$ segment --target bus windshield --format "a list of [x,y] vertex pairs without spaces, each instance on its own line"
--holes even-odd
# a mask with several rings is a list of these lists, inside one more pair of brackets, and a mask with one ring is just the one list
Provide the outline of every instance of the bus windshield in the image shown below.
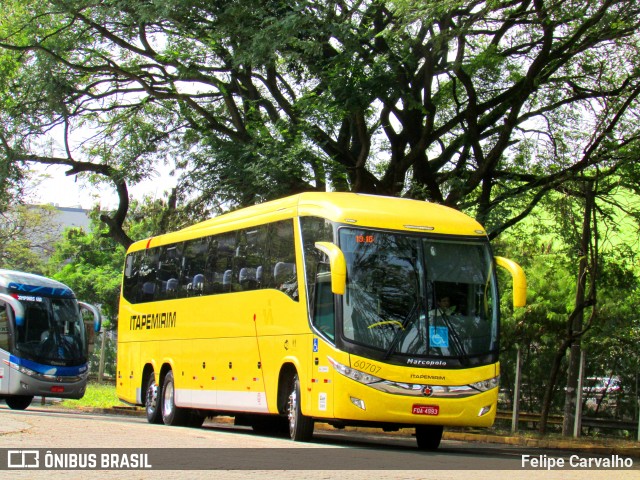
[[24,358],[45,364],[65,366],[74,366],[86,363],[87,359],[87,340],[85,328],[76,300],[72,299],[39,297],[20,298],[25,308],[25,321],[23,326],[17,327],[17,335],[15,346],[17,355]]
[[[484,364],[494,361],[498,350],[498,326],[497,291],[491,254],[487,240],[443,240],[431,237],[342,227],[339,231],[340,245],[347,263],[347,289],[343,299],[343,336],[348,342],[370,349],[375,357],[384,360],[400,356],[417,365],[450,365],[457,362],[462,366]],[[422,360],[428,358],[436,361],[427,363]]]

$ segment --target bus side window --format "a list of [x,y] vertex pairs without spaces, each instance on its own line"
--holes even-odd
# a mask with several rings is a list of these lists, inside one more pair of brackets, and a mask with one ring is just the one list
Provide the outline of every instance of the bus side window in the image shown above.
[[128,254],[125,260],[125,265],[123,281],[123,297],[133,304],[139,302],[138,293],[139,270],[140,266],[141,252],[135,252]]
[[236,247],[236,238],[233,232],[216,235],[217,247],[215,262],[212,266],[214,271],[213,275],[215,280],[214,292],[219,293],[224,293],[234,291],[233,263]]
[[179,292],[179,279],[181,271],[182,253],[182,244],[171,245],[160,247],[158,275],[160,286],[159,299],[176,298]]
[[306,288],[310,317],[314,314],[316,308],[313,300],[319,293],[316,284],[319,280],[318,270],[321,264],[327,261],[327,256],[315,247],[315,243],[319,241],[328,242],[333,242],[333,226],[331,222],[325,219],[316,217],[301,217],[300,222],[302,234],[304,256],[306,277]]
[[185,292],[187,296],[201,295],[205,292],[207,280],[205,276],[207,265],[207,256],[209,248],[209,237],[193,239],[185,242],[183,261],[182,280],[182,284],[181,289]]
[[243,290],[251,290],[263,288],[263,265],[266,255],[268,226],[262,225],[246,231],[245,266],[240,270],[239,277],[240,285]]
[[157,249],[150,249],[141,254],[141,263],[138,275],[138,280],[140,283],[140,302],[146,302],[155,300],[158,294],[159,287],[158,282],[159,280],[157,276],[159,267],[159,253]]
[[285,293],[293,299],[298,300],[297,270],[295,263],[295,252],[292,221],[282,221],[274,223],[270,226],[269,235],[269,255],[273,269],[272,288],[275,288]]
[[6,308],[6,304],[0,305],[0,349],[7,351],[9,350],[9,329],[8,318]]
[[320,332],[333,342],[335,337],[334,297],[331,288],[331,283],[330,270],[328,264],[320,263],[318,266],[318,272],[316,277],[315,292],[313,303],[313,324]]

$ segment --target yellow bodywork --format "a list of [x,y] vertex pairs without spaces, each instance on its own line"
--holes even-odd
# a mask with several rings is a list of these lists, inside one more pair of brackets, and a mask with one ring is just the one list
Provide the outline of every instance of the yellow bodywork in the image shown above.
[[[302,413],[321,419],[334,419],[411,424],[432,423],[443,425],[491,425],[495,416],[497,388],[471,397],[459,399],[436,399],[408,397],[378,391],[341,375],[330,364],[329,357],[345,365],[352,365],[358,358],[338,350],[313,331],[309,321],[299,223],[294,220],[294,228],[299,298],[297,302],[280,291],[266,289],[133,304],[121,297],[118,330],[117,393],[122,400],[134,404],[144,404],[143,374],[152,370],[158,383],[161,372],[169,368],[173,371],[176,391],[176,406],[230,412],[278,413],[277,403],[280,373],[285,366],[294,367],[300,379]],[[471,237],[486,237],[483,227],[466,215],[455,210],[426,202],[346,193],[305,193],[229,213],[175,232],[137,242],[130,247],[131,252],[276,221],[306,216],[321,217],[341,224],[390,230]],[[468,369],[433,369],[389,365],[375,361],[380,368],[375,375],[388,380],[419,384],[462,385],[492,378],[499,374],[498,364]],[[415,404],[438,405],[438,416],[412,414],[412,409]],[[367,406],[364,410],[354,405],[351,396],[363,400]],[[479,418],[478,411],[489,405],[491,409]]]

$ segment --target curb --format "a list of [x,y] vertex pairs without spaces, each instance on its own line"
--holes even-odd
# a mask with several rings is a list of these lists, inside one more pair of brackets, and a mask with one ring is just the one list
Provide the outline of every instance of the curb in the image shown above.
[[628,457],[640,458],[640,446],[623,446],[594,443],[587,443],[569,440],[541,438],[531,438],[516,436],[504,436],[489,434],[481,434],[461,432],[444,432],[443,439],[473,442],[494,443],[518,446],[525,446],[557,450],[577,451],[596,454],[607,455],[616,455]]

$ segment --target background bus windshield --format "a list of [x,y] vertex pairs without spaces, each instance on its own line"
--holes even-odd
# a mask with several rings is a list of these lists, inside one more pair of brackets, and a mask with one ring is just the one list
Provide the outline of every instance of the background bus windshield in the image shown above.
[[22,301],[25,308],[25,326],[17,327],[16,350],[18,356],[45,364],[71,366],[79,365],[86,362],[87,350],[85,328],[76,301],[72,299],[66,299],[42,297],[37,297],[31,301]]
[[380,352],[378,356],[384,359],[399,355],[411,357],[455,359],[462,365],[480,364],[492,361],[487,355],[497,353],[498,325],[497,296],[490,252],[487,241],[444,241],[423,237],[361,229],[341,228],[340,233],[340,246],[346,256],[348,284],[343,303],[343,335],[348,341]]

